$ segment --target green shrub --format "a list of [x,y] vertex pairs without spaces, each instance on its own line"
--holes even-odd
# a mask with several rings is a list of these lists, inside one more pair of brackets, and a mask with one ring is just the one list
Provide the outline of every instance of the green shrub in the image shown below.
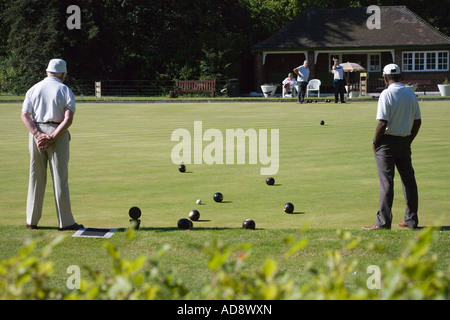
[[443,272],[436,271],[435,266],[437,263],[437,255],[428,255],[434,234],[432,228],[429,228],[419,233],[417,239],[408,244],[400,258],[396,260],[388,262],[386,269],[389,270],[383,280],[384,287],[380,292],[379,299],[443,299],[448,300],[450,297],[449,291],[450,285],[450,280],[449,273],[444,274]]
[[23,248],[19,250],[18,254],[8,259],[4,259],[0,260],[0,300],[27,299],[51,299],[62,298],[61,294],[46,286],[50,277],[54,271],[52,262],[47,260],[53,247],[62,241],[63,237],[59,236],[36,254],[36,249],[38,238],[32,237],[27,240]]
[[[73,290],[64,296],[64,299],[101,300],[106,300],[110,299],[115,300],[153,300],[158,299],[163,300],[189,298],[189,292],[181,282],[175,279],[171,273],[160,268],[158,264],[158,259],[170,248],[167,245],[162,248],[152,257],[142,256],[133,261],[127,260],[121,257],[120,253],[114,245],[109,242],[105,242],[105,246],[112,260],[112,275],[108,276],[87,268],[88,274],[88,279],[81,279],[80,290]],[[128,238],[131,238],[134,232],[133,230],[128,230]]]
[[[381,285],[379,289],[371,289],[364,284],[355,289],[345,284],[346,278],[355,272],[359,260],[346,261],[343,257],[360,245],[359,238],[354,239],[349,231],[337,231],[343,247],[339,250],[331,250],[326,253],[326,266],[324,270],[308,265],[305,271],[312,275],[312,280],[302,286],[296,283],[287,273],[280,270],[277,261],[269,257],[256,271],[248,271],[246,261],[250,254],[251,244],[243,244],[232,246],[218,240],[212,240],[204,246],[203,250],[207,255],[207,267],[213,274],[211,281],[205,281],[200,299],[249,299],[253,300],[296,299],[450,299],[449,290],[450,279],[448,274],[436,270],[437,256],[428,254],[435,233],[430,227],[419,233],[415,240],[408,244],[399,258],[388,262],[381,275]],[[128,260],[121,257],[120,253],[112,243],[105,241],[105,246],[112,260],[112,273],[108,275],[87,268],[81,280],[79,289],[57,290],[47,286],[53,273],[53,263],[48,258],[53,247],[62,241],[62,237],[57,238],[41,250],[36,250],[38,238],[34,237],[12,258],[0,260],[0,299],[81,299],[86,300],[121,299],[189,299],[193,297],[182,281],[176,279],[170,271],[164,270],[159,266],[160,257],[168,250],[169,246],[165,246],[151,257],[141,256],[134,260]],[[289,236],[285,241],[287,248],[282,259],[286,260],[308,245],[307,238],[295,239]],[[371,243],[368,250],[380,250],[379,246]],[[133,238],[133,230],[128,230],[127,239]]]

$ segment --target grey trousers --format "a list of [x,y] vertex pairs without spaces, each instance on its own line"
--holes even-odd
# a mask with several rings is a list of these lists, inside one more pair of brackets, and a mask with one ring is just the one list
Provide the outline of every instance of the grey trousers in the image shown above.
[[[70,134],[67,130],[49,149],[45,150],[38,149],[36,140],[31,133],[29,139],[30,163],[30,173],[26,214],[27,212],[27,224],[32,225],[37,225],[42,215],[43,204],[47,179],[47,168],[49,163],[53,183],[53,188],[56,208],[59,228],[63,228],[74,224],[75,222],[72,214],[69,191],[68,179],[69,146]],[[37,124],[38,129],[43,133],[50,134],[56,129],[57,124]]]
[[298,97],[297,101],[300,102],[304,102],[304,99],[306,95],[306,89],[308,84],[309,83],[304,81],[300,82],[299,80],[298,85]]
[[380,184],[379,208],[375,225],[382,228],[390,228],[392,221],[392,209],[394,194],[394,184],[395,168],[397,168],[401,178],[406,206],[404,220],[410,228],[416,228],[418,225],[418,191],[413,167],[411,157],[411,137],[403,137],[384,135],[380,143],[375,152],[375,157]]

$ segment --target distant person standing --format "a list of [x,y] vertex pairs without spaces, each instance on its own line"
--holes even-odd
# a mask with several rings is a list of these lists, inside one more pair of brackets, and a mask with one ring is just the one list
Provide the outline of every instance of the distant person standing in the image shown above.
[[304,98],[306,94],[306,90],[308,82],[309,74],[310,72],[308,66],[308,61],[304,60],[304,64],[292,70],[297,74],[298,94],[298,98],[297,103],[304,103]]
[[421,114],[418,101],[413,91],[403,85],[400,81],[400,67],[395,64],[389,64],[383,68],[383,76],[387,88],[380,95],[376,117],[378,123],[373,141],[372,141],[380,184],[379,207],[375,223],[371,226],[362,228],[366,230],[390,229],[392,221],[392,207],[394,196],[394,176],[396,167],[401,177],[406,205],[404,220],[400,222],[399,226],[414,229],[418,227],[418,191],[411,156],[411,144],[418,133],[421,125]]
[[345,103],[344,96],[345,89],[344,76],[343,67],[338,64],[338,62],[339,62],[337,58],[333,58],[333,62],[334,62],[332,69],[332,73],[334,74],[334,78],[333,83],[334,87],[335,99],[335,103],[338,103],[338,97],[340,97],[340,99],[341,103]]
[[27,228],[36,229],[42,213],[47,176],[47,168],[49,164],[53,182],[53,186],[58,222],[58,230],[77,230],[84,227],[82,225],[75,223],[71,209],[68,180],[69,145],[70,137],[68,130],[72,123],[75,110],[75,98],[70,88],[63,84],[67,72],[66,61],[59,59],[52,59],[46,69],[47,77],[29,89],[23,102],[21,119],[30,133],[29,137],[30,165],[30,172],[27,205]]

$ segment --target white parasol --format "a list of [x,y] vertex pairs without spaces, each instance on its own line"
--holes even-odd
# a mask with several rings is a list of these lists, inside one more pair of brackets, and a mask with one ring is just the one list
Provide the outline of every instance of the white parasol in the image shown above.
[[[343,67],[343,71],[346,72],[350,73],[351,72],[358,72],[365,71],[365,68],[364,68],[360,65],[356,63],[350,62],[345,62],[347,63],[342,63],[339,65]],[[349,76],[347,73],[347,85],[350,86],[349,81]],[[349,97],[350,90],[350,88],[347,92],[347,93]]]

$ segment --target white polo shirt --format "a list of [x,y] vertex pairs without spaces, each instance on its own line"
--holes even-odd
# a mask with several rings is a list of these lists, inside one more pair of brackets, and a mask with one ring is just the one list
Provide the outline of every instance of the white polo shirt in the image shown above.
[[345,79],[342,77],[344,76],[343,73],[343,67],[339,65],[336,68],[336,70],[332,70],[332,72],[334,75],[334,80],[341,80]]
[[309,77],[309,68],[303,65],[300,66],[296,68],[298,70],[299,74],[297,78],[297,82],[307,82]]
[[405,137],[410,135],[414,120],[418,120],[421,119],[421,114],[418,101],[413,91],[403,85],[402,83],[397,82],[392,84],[380,94],[377,111],[376,120],[383,120],[387,121],[387,127],[385,133],[386,134]]
[[53,77],[46,77],[45,79],[36,84],[27,91],[22,108],[22,112],[27,112],[32,114],[33,121],[38,122],[49,122],[47,121],[62,122],[64,119],[64,113],[66,109],[68,109],[75,113],[75,98],[73,93],[70,88],[63,84],[63,83],[60,79]]

